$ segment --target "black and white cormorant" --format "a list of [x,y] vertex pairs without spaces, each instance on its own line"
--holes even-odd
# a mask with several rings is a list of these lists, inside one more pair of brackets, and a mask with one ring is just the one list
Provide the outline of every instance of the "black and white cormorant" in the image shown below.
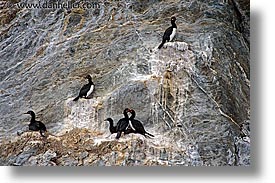
[[115,126],[114,125],[113,119],[112,118],[108,118],[104,120],[109,122],[109,129],[111,134],[116,133],[117,133],[117,127]]
[[76,101],[80,98],[85,98],[87,99],[91,94],[94,90],[94,82],[93,84],[92,79],[90,75],[88,75],[84,78],[88,79],[88,84],[85,84],[80,90],[79,95],[72,101]]
[[144,135],[146,137],[153,137],[155,136],[151,134],[146,131],[145,130],[143,124],[138,120],[134,119],[136,115],[135,111],[133,109],[129,109],[131,110],[127,111],[131,113],[131,115],[129,119],[129,126],[127,128],[126,133],[136,133]]
[[38,121],[35,120],[35,113],[33,111],[29,111],[23,114],[30,114],[32,118],[31,119],[30,124],[27,126],[29,126],[29,130],[34,131],[39,131],[41,135],[41,136],[45,137],[45,134],[44,134],[47,130],[46,131],[46,127],[42,122]]
[[123,131],[125,133],[126,130],[129,125],[129,117],[127,113],[129,112],[129,110],[127,107],[125,110],[124,108],[123,115],[124,113],[124,118],[120,119],[117,123],[116,129],[117,133],[116,139],[119,139]]
[[176,17],[172,16],[174,17],[171,17],[171,24],[173,25],[166,29],[166,31],[164,33],[162,42],[159,46],[158,49],[161,49],[165,42],[170,41],[172,41],[176,34],[177,28],[175,21],[176,21]]

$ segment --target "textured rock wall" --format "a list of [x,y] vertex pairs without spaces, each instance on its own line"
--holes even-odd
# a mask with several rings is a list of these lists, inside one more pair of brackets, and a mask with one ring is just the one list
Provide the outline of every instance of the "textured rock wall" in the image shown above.
[[[122,151],[123,161],[127,162],[131,159],[127,154],[145,151],[144,161],[133,161],[131,165],[144,165],[149,156],[161,161],[161,154],[150,155],[149,148],[155,148],[162,152],[162,145],[177,157],[168,156],[166,165],[250,165],[250,159],[250,110],[249,91],[250,87],[249,48],[249,1],[238,1],[234,0],[224,1],[139,1],[134,0],[125,2],[109,1],[100,1],[100,8],[88,9],[75,8],[69,11],[62,9],[29,9],[7,8],[0,9],[1,13],[0,46],[0,113],[2,117],[0,121],[0,137],[3,143],[25,127],[30,119],[22,113],[32,108],[37,114],[37,118],[45,123],[51,134],[58,136],[75,128],[85,128],[97,132],[87,138],[92,141],[96,138],[108,139],[108,124],[102,120],[110,116],[116,121],[121,118],[123,109],[128,107],[136,110],[138,119],[142,121],[148,131],[156,135],[154,139],[144,139],[145,146],[130,146],[131,143],[139,143],[139,135],[123,136],[121,142],[111,142],[127,145],[127,149]],[[44,164],[48,156],[59,157],[57,165],[90,165],[92,164],[67,163],[63,156],[72,158],[70,154],[62,153],[50,145],[49,150],[35,151],[21,163],[17,163],[20,154],[11,160],[12,154],[3,153],[5,164],[24,165]],[[164,31],[170,24],[170,18],[173,14],[177,19],[178,31],[174,43],[168,43],[159,51],[154,50],[160,42]],[[73,102],[72,100],[78,93],[79,88],[86,82],[84,77],[90,73],[96,86],[92,99]],[[102,161],[96,160],[97,165],[116,165],[112,152]],[[17,143],[24,142],[24,137],[11,140]],[[36,163],[32,163],[31,155],[35,155]],[[49,144],[53,145],[58,142],[49,140]],[[117,148],[113,153],[118,153],[122,150]],[[26,148],[33,149],[27,142]],[[125,162],[118,165],[129,165]],[[40,146],[35,146],[39,150]]]

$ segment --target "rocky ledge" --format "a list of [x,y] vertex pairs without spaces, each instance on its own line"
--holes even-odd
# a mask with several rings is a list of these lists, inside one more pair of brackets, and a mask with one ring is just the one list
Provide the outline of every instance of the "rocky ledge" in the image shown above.
[[[0,115],[1,165],[161,165],[220,166],[225,165],[246,166],[250,165],[250,73],[249,0],[230,0],[204,0],[172,1],[164,0],[99,1],[100,7],[89,9],[77,8],[67,9],[38,9],[16,8],[16,4],[26,2],[25,0],[10,1],[13,9],[2,5],[7,1],[0,1]],[[155,135],[155,139],[146,139],[138,135],[123,136],[118,142],[112,136],[108,137],[108,124],[103,120],[110,116],[116,121],[122,117],[122,112],[125,107],[134,109],[137,113],[137,117],[149,132]],[[28,126],[29,116],[22,115],[29,110],[35,110],[38,120],[44,122],[51,135],[46,139],[42,139],[35,133],[26,133],[19,137],[16,136],[17,132]],[[87,74],[91,75],[95,84],[95,92],[90,100],[71,101],[78,93],[81,86],[86,82],[84,78]],[[160,50],[154,50],[160,43],[164,30],[170,26],[170,19],[173,15],[177,17],[177,33],[172,43],[168,43]],[[54,1],[42,0],[39,3],[48,3]],[[83,1],[77,0],[73,2],[81,3]]]
[[21,136],[0,145],[0,153],[1,157],[0,161],[2,165],[25,166],[112,166],[133,166],[142,165],[147,166],[164,165],[162,166],[183,165],[185,166],[194,164],[194,160],[199,157],[195,148],[191,144],[186,146],[185,148],[178,148],[175,146],[167,143],[167,139],[163,139],[163,137],[159,135],[151,139],[147,139],[141,135],[132,134],[123,136],[118,140],[115,140],[115,135],[103,134],[99,132],[76,128],[68,132],[61,136],[56,136],[50,135],[46,138],[40,137],[39,133],[27,132]]

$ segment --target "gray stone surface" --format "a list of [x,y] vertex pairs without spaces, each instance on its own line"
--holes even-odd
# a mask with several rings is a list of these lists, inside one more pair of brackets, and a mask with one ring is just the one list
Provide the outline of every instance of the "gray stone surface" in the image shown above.
[[[123,109],[127,107],[137,110],[137,119],[142,121],[148,131],[156,136],[155,140],[159,144],[164,144],[166,150],[158,147],[158,151],[152,154],[151,164],[180,165],[198,166],[203,165],[250,165],[250,73],[249,1],[230,0],[230,1],[205,0],[177,1],[142,1],[134,0],[126,3],[114,1],[101,3],[99,9],[73,9],[69,11],[59,9],[1,9],[0,44],[0,140],[13,139],[17,132],[25,128],[31,117],[21,114],[31,109],[35,111],[39,120],[45,123],[50,133],[57,136],[63,135],[75,128],[84,128],[108,135],[108,124],[102,120],[110,116],[116,121],[121,118]],[[9,159],[1,159],[2,164],[31,165],[93,165],[97,166],[117,164],[122,165],[145,165],[144,156],[149,157],[150,148],[154,149],[153,143],[145,139],[146,148],[145,155],[141,146],[130,148],[122,154],[107,154],[94,160],[89,151],[81,151],[77,160],[69,155],[62,155],[57,162],[49,159],[55,159],[55,151],[24,151],[20,154],[4,154]],[[154,50],[161,41],[163,32],[170,24],[170,18],[174,14],[177,18],[178,33],[173,43],[168,43],[160,51]],[[92,99],[73,102],[72,100],[78,93],[80,87],[87,82],[83,77],[91,73],[96,87]],[[134,140],[126,137],[126,145]],[[96,138],[91,136],[83,136],[87,140]],[[166,144],[170,144],[170,154],[165,153],[169,148]],[[121,158],[118,164],[115,157]],[[245,134],[245,139],[239,138]]]

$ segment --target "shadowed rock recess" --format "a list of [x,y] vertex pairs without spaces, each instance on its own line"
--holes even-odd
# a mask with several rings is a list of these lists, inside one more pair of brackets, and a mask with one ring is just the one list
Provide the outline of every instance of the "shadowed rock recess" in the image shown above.
[[[112,165],[125,166],[149,166],[153,165],[170,166],[250,166],[250,69],[249,0],[208,0],[164,1],[158,0],[98,1],[99,6],[89,9],[73,8],[69,11],[65,9],[35,9],[19,8],[15,5],[24,1],[9,1],[13,6],[9,8],[3,5],[7,1],[0,1],[0,119],[0,165],[37,166],[108,166]],[[146,130],[156,136],[151,139],[138,134],[123,135],[119,140],[115,140],[115,134],[110,135],[108,130],[109,124],[103,120],[111,116],[116,123],[123,116],[122,112],[126,107],[134,109],[139,120],[144,124]],[[26,132],[17,137],[17,132],[24,131],[30,120],[30,116],[23,113],[34,109],[38,120],[44,122],[50,135],[45,139],[41,138],[38,132]],[[163,33],[170,25],[170,16],[176,16],[178,30],[174,41],[166,44],[159,50],[154,49],[161,43]],[[76,102],[72,101],[78,94],[80,88],[87,82],[84,78],[87,74],[91,75],[95,84],[95,90],[91,99],[81,99]],[[85,2],[76,0],[76,4]],[[45,0],[39,2],[45,4]],[[57,1],[46,1],[52,3]]]

